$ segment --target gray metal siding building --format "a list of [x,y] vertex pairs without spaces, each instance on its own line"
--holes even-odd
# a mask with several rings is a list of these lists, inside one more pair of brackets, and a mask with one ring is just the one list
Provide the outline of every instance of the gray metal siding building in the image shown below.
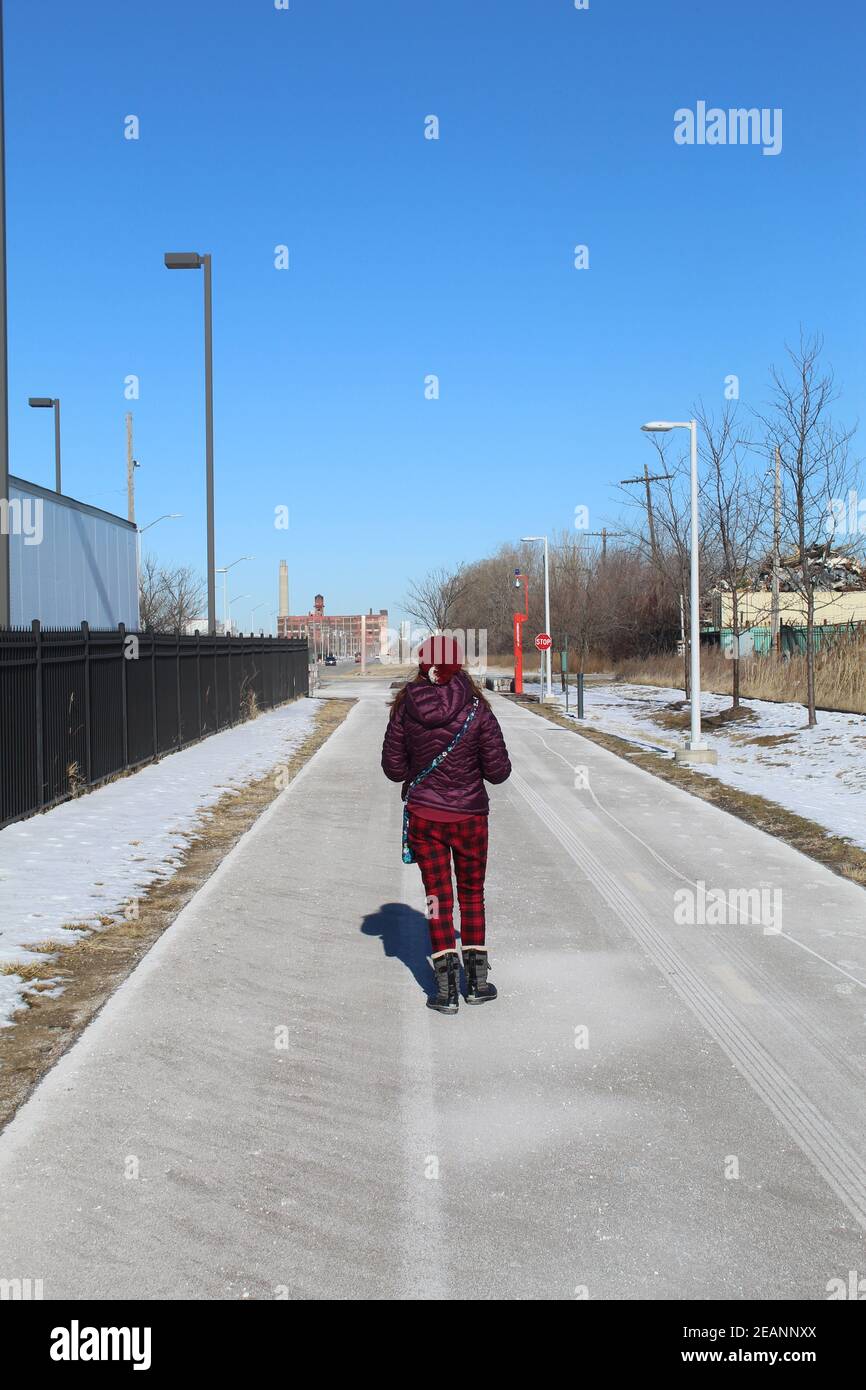
[[131,632],[139,629],[138,561],[138,533],[135,525],[119,517],[10,475],[9,484],[9,526],[11,621],[13,626],[28,626],[37,618],[45,629],[77,627],[86,620],[93,629],[112,629],[123,623]]

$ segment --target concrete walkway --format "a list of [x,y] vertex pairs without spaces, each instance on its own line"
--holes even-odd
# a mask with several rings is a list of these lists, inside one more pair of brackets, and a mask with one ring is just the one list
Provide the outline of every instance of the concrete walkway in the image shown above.
[[[866,895],[785,846],[505,700],[496,701],[516,773],[493,797],[488,919],[498,1003],[444,1018],[424,1009],[426,934],[419,871],[400,862],[400,792],[378,770],[386,687],[375,680],[352,683],[359,702],[343,725],[247,835],[0,1137],[0,1278],[43,1278],[46,1298],[792,1298],[825,1299],[828,1280],[865,1268]],[[767,891],[754,921],[686,924],[689,901],[701,912],[697,882],[726,892]],[[782,889],[781,932],[772,894]]]

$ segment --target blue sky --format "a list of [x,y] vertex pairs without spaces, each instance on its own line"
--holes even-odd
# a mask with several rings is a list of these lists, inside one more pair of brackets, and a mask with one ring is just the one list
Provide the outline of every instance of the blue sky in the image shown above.
[[[409,581],[431,568],[477,557],[522,533],[567,529],[581,504],[597,526],[617,515],[610,482],[640,469],[650,447],[638,428],[647,417],[685,416],[698,396],[721,407],[725,376],[736,373],[745,404],[764,401],[768,368],[804,326],[823,331],[848,421],[863,416],[865,21],[861,6],[800,0],[591,2],[588,12],[565,0],[295,0],[282,12],[270,0],[6,1],[11,471],[49,485],[54,474],[50,415],[26,408],[30,393],[62,397],[65,491],[125,515],[125,377],[140,376],[135,413],[138,521],[182,511],[146,536],[160,558],[205,567],[200,275],[166,272],[164,250],[209,250],[214,255],[217,563],[253,554],[231,577],[242,626],[258,602],[257,624],[277,606],[277,561],[288,558],[293,611],[306,611],[320,589],[330,611],[398,608]],[[709,105],[783,108],[783,152],[770,158],[755,147],[676,146],[674,110]],[[590,269],[573,269],[575,244],[589,245]],[[140,140],[124,140],[124,117],[140,118]],[[440,140],[424,140],[424,117],[439,117]],[[290,270],[274,269],[276,245],[290,247]],[[440,399],[424,399],[425,376],[439,375]],[[277,506],[290,507],[290,530],[274,529]]]

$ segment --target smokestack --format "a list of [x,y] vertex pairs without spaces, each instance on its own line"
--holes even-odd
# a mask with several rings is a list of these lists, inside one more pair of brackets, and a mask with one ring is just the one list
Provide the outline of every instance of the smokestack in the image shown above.
[[289,597],[288,568],[286,560],[281,560],[279,566],[279,616],[288,618],[289,614]]

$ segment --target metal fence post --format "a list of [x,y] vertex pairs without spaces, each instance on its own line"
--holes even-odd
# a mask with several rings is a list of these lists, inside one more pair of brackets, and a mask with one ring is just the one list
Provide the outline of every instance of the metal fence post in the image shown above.
[[176,635],[176,657],[175,661],[176,669],[176,693],[177,715],[177,747],[180,748],[183,744],[181,683],[180,668],[181,657],[180,638],[179,631]]
[[127,682],[127,662],[125,644],[126,631],[125,624],[121,622],[118,628],[120,643],[121,675],[121,705],[123,764],[124,769],[128,769],[129,763],[128,691]]
[[91,675],[90,664],[91,660],[90,639],[90,630],[88,621],[83,621],[81,625],[84,647],[85,718],[86,774],[87,785],[91,785],[92,779],[91,709]]
[[36,749],[37,804],[40,809],[45,803],[44,755],[44,725],[42,652],[42,636],[41,623],[37,618],[31,622],[35,643],[35,727]]
[[157,644],[157,634],[152,632],[151,637],[152,650],[151,669],[152,717],[153,758],[157,758],[159,754],[158,737],[157,704],[156,662]]
[[232,634],[230,630],[228,637],[228,682],[229,704],[229,725],[234,725],[232,678]]
[[203,735],[202,716],[201,661],[200,647],[201,643],[200,633],[197,629],[195,634],[196,642],[196,665],[197,687],[198,729],[198,736],[200,739]]

